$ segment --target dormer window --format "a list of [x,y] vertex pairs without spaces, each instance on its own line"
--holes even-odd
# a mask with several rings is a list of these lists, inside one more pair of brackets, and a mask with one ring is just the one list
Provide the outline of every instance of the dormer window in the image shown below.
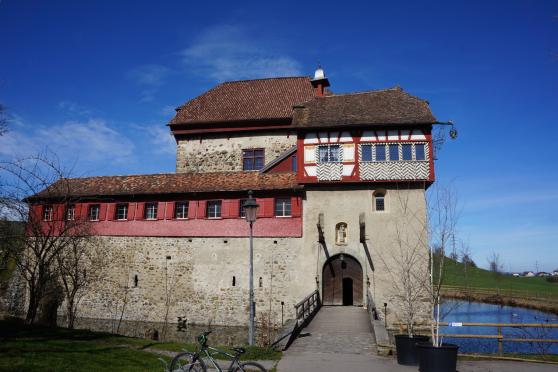
[[259,170],[263,168],[264,164],[264,160],[265,156],[264,149],[242,149],[243,157],[243,170],[248,171],[255,170]]
[[318,162],[322,163],[341,162],[341,150],[340,145],[319,145],[318,148]]

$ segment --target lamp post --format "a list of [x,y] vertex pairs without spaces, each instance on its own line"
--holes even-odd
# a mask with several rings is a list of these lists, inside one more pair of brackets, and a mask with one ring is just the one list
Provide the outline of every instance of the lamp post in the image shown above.
[[254,298],[253,275],[253,224],[257,218],[257,210],[259,206],[253,197],[253,192],[250,190],[248,193],[249,199],[244,203],[243,207],[245,212],[246,220],[249,224],[249,231],[250,229],[249,238],[250,253],[249,266],[249,307],[250,311],[249,320],[249,345],[254,345]]

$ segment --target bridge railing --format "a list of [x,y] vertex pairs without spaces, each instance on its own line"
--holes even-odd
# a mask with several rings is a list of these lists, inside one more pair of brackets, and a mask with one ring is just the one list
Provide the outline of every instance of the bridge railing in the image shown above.
[[294,325],[289,338],[284,349],[285,350],[291,345],[298,336],[303,328],[307,326],[316,314],[320,309],[322,305],[320,295],[318,290],[315,290],[301,301],[294,306],[295,308],[296,317]]

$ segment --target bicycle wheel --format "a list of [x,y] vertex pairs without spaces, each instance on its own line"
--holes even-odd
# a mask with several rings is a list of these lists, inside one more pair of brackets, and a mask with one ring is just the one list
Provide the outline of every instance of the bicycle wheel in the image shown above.
[[267,371],[263,366],[258,363],[254,362],[247,362],[243,363],[240,363],[240,366],[233,370],[233,372],[267,372]]
[[169,372],[206,372],[207,370],[206,366],[202,359],[198,357],[195,353],[188,352],[184,352],[177,355],[173,358],[171,362]]

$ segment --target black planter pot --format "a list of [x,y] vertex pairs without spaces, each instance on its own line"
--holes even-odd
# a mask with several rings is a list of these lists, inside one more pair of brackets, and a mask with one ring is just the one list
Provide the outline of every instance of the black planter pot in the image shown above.
[[399,335],[395,335],[395,342],[396,346],[397,360],[398,364],[411,366],[418,365],[418,351],[416,347],[416,343],[420,342],[425,343],[429,341],[429,337],[427,336],[416,335],[410,338],[407,334],[401,334]]
[[428,343],[417,343],[418,354],[419,358],[419,372],[456,372],[458,346],[454,344],[444,344],[439,347],[434,347],[431,343],[427,342]]

